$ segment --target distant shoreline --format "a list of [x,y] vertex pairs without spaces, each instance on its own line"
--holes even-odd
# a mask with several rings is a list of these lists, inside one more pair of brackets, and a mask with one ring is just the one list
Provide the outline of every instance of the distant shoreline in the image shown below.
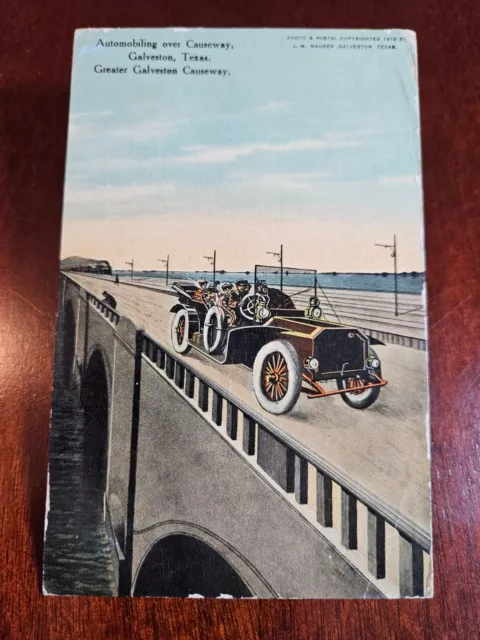
[[[365,273],[345,272],[341,273],[329,272],[317,273],[317,282],[320,288],[333,289],[393,293],[395,289],[395,279],[393,273]],[[399,293],[421,295],[423,290],[425,282],[425,272],[402,272],[397,275],[397,288]],[[283,287],[314,288],[313,271],[306,270],[302,272],[283,269]],[[200,278],[213,279],[213,271],[169,271],[169,284],[175,280],[196,280]],[[245,279],[252,283],[254,279],[254,272],[250,271],[240,272],[217,271],[214,280],[234,282],[241,279]],[[165,284],[166,271],[133,271],[135,280],[152,281],[162,281],[158,284]],[[280,269],[259,274],[259,278],[263,280],[270,286],[280,286]],[[113,270],[113,276],[117,275],[123,278],[131,278],[131,270]]]
[[[326,275],[335,277],[338,276],[383,276],[394,276],[394,272],[321,272],[317,271],[318,276]],[[424,277],[426,273],[425,271],[418,272],[414,271],[407,272],[398,272],[396,277]],[[176,270],[169,273],[181,273],[190,274],[194,273],[198,275],[212,273],[212,270],[198,270],[194,271],[188,270]],[[253,271],[246,270],[244,271],[234,271],[220,270],[216,272],[219,275],[226,275],[233,274],[237,275],[242,274],[253,274]],[[134,275],[143,274],[165,274],[166,270],[135,270]],[[130,270],[112,268],[112,272],[115,274],[131,274]],[[288,268],[284,267],[284,272],[288,272]]]

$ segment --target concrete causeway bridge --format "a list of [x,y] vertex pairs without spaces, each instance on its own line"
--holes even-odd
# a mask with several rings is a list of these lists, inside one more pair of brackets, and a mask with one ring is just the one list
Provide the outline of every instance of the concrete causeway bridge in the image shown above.
[[[389,385],[372,409],[354,412],[337,397],[314,401],[302,397],[292,414],[275,417],[261,410],[253,396],[248,369],[233,365],[218,366],[197,354],[181,356],[169,348],[168,323],[172,298],[156,288],[113,283],[95,277],[63,273],[58,314],[65,333],[61,351],[66,386],[77,389],[84,416],[85,454],[95,463],[91,477],[104,495],[103,511],[110,538],[118,595],[178,595],[331,598],[391,597],[424,595],[430,572],[430,538],[429,469],[425,431],[426,403],[425,355],[420,344],[394,343],[378,349]],[[118,305],[115,311],[100,300],[104,289],[115,295]]]

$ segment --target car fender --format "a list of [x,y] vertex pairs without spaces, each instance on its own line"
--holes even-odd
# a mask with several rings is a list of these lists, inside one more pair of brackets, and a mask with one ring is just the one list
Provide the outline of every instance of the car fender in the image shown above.
[[177,303],[171,307],[170,312],[175,313],[184,308],[187,312],[189,317],[190,323],[189,322],[190,327],[189,331],[190,337],[192,333],[198,330],[200,323],[199,315],[195,309],[191,307],[181,303]]
[[272,326],[252,325],[250,326],[240,327],[230,330],[227,337],[227,355],[224,364],[243,364],[251,368],[259,350],[267,343],[280,337],[287,332],[282,328]]
[[180,303],[176,303],[175,305],[171,307],[170,312],[175,313],[180,310],[182,309],[186,309],[188,312],[190,308],[185,305]]
[[386,346],[384,342],[372,336],[368,336],[369,344],[372,345],[379,345]]

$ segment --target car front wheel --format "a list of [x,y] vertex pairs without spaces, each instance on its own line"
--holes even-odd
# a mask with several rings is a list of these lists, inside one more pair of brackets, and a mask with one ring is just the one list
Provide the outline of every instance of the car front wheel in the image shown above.
[[277,340],[266,344],[259,351],[255,359],[253,369],[253,385],[256,398],[262,408],[273,414],[278,415],[287,413],[293,409],[300,395],[302,383],[302,368],[298,353],[290,343],[282,340]]
[[[356,377],[337,380],[337,385],[338,389],[349,389],[346,393],[341,394],[342,399],[349,407],[357,409],[364,409],[370,407],[377,399],[380,393],[381,387],[365,388],[368,384],[374,384],[380,381],[372,375],[367,376],[369,377],[362,379]],[[369,351],[369,358],[374,358],[379,359],[376,353],[370,346]],[[375,371],[378,376],[382,377],[381,368]]]
[[343,401],[352,408],[359,409],[364,409],[370,407],[377,399],[379,395],[381,387],[364,388],[369,384],[376,383],[379,381],[375,378],[363,379],[353,377],[353,378],[342,379],[337,381],[337,385],[340,390],[348,390],[344,393],[340,394]]

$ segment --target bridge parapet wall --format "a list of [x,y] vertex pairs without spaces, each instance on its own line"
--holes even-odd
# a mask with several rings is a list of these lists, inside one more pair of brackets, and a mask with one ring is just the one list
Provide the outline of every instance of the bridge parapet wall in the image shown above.
[[107,369],[107,374],[109,386],[109,398],[111,398],[111,392],[113,384],[115,352],[115,343],[116,328],[118,321],[118,313],[112,321],[110,315],[111,311],[96,298],[87,292],[86,312],[88,324],[85,339],[85,346],[83,367],[87,365],[91,356],[95,350],[99,350],[103,355]]
[[94,349],[98,348],[102,351],[109,369],[110,377],[109,384],[111,384],[113,373],[113,350],[115,330],[121,317],[116,311],[91,294],[86,291],[68,277],[64,277],[62,288],[62,305],[64,310],[69,304],[73,307],[75,319],[74,328],[75,374],[79,382]]
[[[74,320],[73,325],[64,330],[70,331],[72,335],[68,336],[71,348],[73,348],[73,355],[72,359],[73,370],[65,373],[68,377],[72,376],[79,388],[83,368],[85,337],[88,325],[86,296],[86,292],[76,283],[67,278],[63,276],[61,304],[62,308],[58,313],[66,314],[69,306],[72,310]],[[63,383],[67,383],[70,380],[66,377]]]
[[[265,482],[264,475],[253,471],[251,466],[196,409],[197,397],[190,403],[146,358],[142,358],[138,436],[132,570],[134,595],[137,576],[148,553],[163,536],[187,534],[214,547],[235,570],[252,594],[258,597],[378,597],[378,591],[338,554],[333,553],[329,544],[297,511]],[[171,578],[167,568],[164,580]]]
[[132,397],[135,383],[136,343],[137,330],[135,326],[129,319],[122,316],[118,322],[115,335],[115,349],[114,376],[111,403],[111,421],[109,451],[108,484],[107,489],[107,505],[110,525],[112,529],[116,557],[117,583],[120,579],[119,574],[119,566],[125,559],[129,496],[133,407]]
[[253,466],[257,468],[298,511],[356,567],[384,593],[390,596],[422,596],[429,581],[430,565],[430,541],[429,534],[357,485],[352,479],[345,476],[318,455],[311,452],[288,436],[262,415],[245,406],[225,389],[188,366],[171,351],[145,334],[142,341],[142,354],[204,417],[207,422],[218,430]]

